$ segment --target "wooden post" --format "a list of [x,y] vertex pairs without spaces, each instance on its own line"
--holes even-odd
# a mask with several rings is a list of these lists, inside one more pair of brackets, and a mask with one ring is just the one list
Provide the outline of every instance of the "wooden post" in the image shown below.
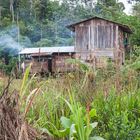
[[97,25],[97,48],[99,48],[99,47],[98,44],[99,46],[98,37],[98,23]]
[[21,62],[20,54],[19,53],[18,58],[19,65],[18,66],[20,71],[21,66],[20,68]]
[[91,25],[91,41],[92,39],[91,44],[91,49],[94,50],[94,38],[95,40],[94,35],[94,24],[92,20]]
[[40,61],[40,54],[41,48],[39,48],[39,63]]
[[114,32],[113,27],[113,23],[111,26],[111,48],[113,48],[113,36]]
[[[76,31],[75,33],[75,37],[74,42],[75,40],[74,47],[74,52],[78,53],[76,51]],[[76,54],[75,57],[76,59]]]
[[[101,44],[104,46],[101,46],[105,49],[106,48],[105,39],[103,39],[103,43]],[[104,34],[105,33],[106,35],[105,31],[106,27],[104,24],[102,34]]]
[[116,48],[120,47],[118,45],[118,24],[116,27]]
[[90,24],[88,28],[89,30],[89,37],[88,48],[87,52],[88,50],[88,58],[90,61],[91,57],[90,59],[91,53],[91,43],[90,45],[91,41],[91,37],[90,39],[91,33],[91,27]]
[[116,25],[116,43],[114,51],[115,51],[114,54],[115,60],[117,64],[118,58],[118,53],[119,49],[118,40],[118,25]]
[[88,47],[90,51],[91,49],[91,43],[90,45],[91,41],[90,37],[91,35],[91,26],[89,24],[89,40]]

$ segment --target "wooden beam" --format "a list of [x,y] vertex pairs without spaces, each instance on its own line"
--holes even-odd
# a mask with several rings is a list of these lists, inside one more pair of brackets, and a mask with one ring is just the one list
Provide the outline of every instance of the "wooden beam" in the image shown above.
[[118,39],[119,39],[118,36],[119,35],[118,32],[119,34],[118,29],[118,25],[116,25],[116,46],[114,47],[119,48]]
[[89,24],[88,30],[89,34],[89,38],[88,47],[89,50],[87,51],[91,50],[91,37],[90,39],[91,33],[91,26]]
[[114,39],[113,34],[114,36],[113,24],[111,26],[111,48],[113,48],[113,43]]
[[94,21],[92,19],[91,30],[91,40],[92,42],[91,43],[93,51],[95,47],[94,44],[95,37],[94,36],[95,29],[94,25]]
[[99,48],[98,44],[99,45],[98,39],[99,41],[98,36],[98,23],[97,26],[97,46],[95,47]]

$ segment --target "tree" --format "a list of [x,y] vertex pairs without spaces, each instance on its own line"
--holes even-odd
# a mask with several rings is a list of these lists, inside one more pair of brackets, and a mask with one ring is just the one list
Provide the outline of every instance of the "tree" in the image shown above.
[[138,1],[133,7],[133,15],[139,17],[140,19],[140,3]]
[[98,0],[97,4],[95,8],[96,13],[101,16],[104,17],[115,20],[120,16],[124,14],[123,10],[125,9],[124,4],[121,2],[119,2],[115,0]]

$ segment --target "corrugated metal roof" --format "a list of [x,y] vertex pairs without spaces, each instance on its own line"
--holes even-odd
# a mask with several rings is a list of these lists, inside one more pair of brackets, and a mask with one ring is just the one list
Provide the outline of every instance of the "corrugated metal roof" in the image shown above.
[[69,53],[74,52],[74,46],[69,46],[65,47],[67,46],[63,46],[61,47],[47,47],[33,48],[25,48],[18,53],[21,54],[30,54],[43,53],[47,53],[51,54],[54,53]]

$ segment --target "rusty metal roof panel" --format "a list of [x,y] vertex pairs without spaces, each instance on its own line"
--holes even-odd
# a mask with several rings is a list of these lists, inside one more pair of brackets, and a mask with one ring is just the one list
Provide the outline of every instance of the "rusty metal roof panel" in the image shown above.
[[74,53],[75,51],[74,50],[74,46],[69,46],[65,47],[67,46],[63,46],[61,47],[47,47],[33,48],[25,48],[18,53],[21,54],[30,54],[45,53],[49,54],[56,53]]

